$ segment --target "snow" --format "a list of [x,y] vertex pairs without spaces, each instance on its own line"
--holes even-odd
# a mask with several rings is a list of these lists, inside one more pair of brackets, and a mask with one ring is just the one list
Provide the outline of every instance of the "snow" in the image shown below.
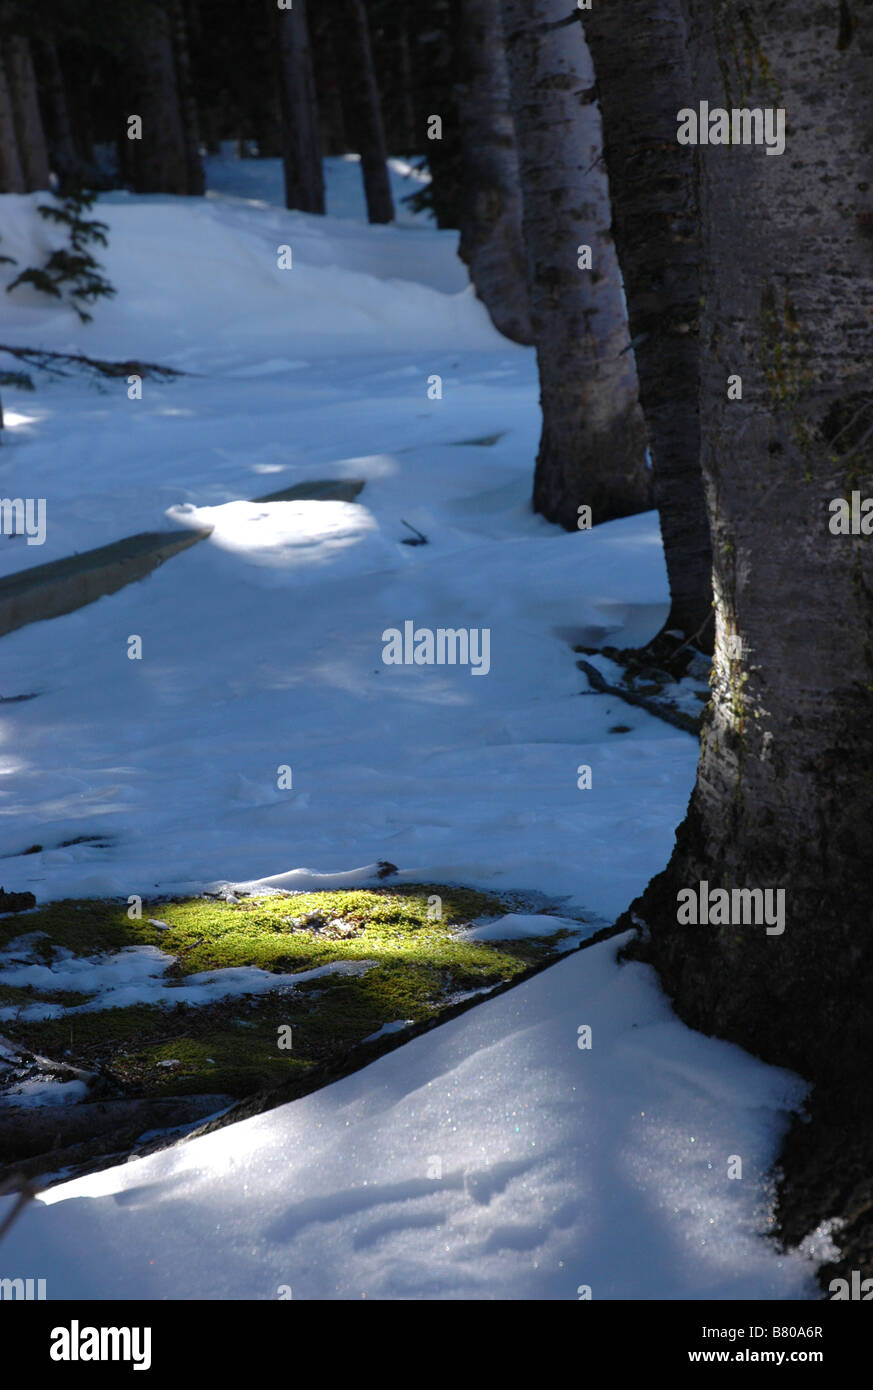
[[4,1090],[0,1098],[0,1107],[30,1108],[48,1105],[60,1105],[65,1106],[75,1104],[85,1099],[88,1093],[87,1082],[80,1080],[74,1080],[63,1082],[47,1078],[27,1080]]
[[0,957],[0,985],[47,991],[71,990],[93,995],[84,1004],[65,1006],[36,999],[32,1003],[0,1006],[0,1020],[15,1019],[23,1022],[64,1017],[111,1008],[124,1008],[139,1004],[202,1005],[237,995],[250,995],[293,989],[302,983],[327,974],[361,975],[376,965],[377,961],[338,961],[290,974],[271,972],[254,967],[236,967],[193,973],[180,980],[165,975],[176,958],[153,946],[142,945],[92,957],[75,955],[64,948],[55,948],[51,965],[25,962],[4,967],[6,953]]
[[580,933],[580,924],[576,920],[540,914],[510,913],[484,923],[474,926],[464,933],[466,939],[491,941],[512,940],[548,936],[562,929],[575,934]]
[[[23,1213],[4,1242],[4,1264],[48,1275],[48,1298],[271,1299],[286,1284],[295,1298],[577,1299],[580,1285],[589,1285],[594,1299],[782,1299],[815,1297],[810,1260],[782,1255],[760,1237],[768,1218],[765,1175],[786,1122],[785,1106],[798,1103],[804,1086],[787,1073],[766,1067],[731,1045],[695,1034],[674,1018],[648,967],[616,963],[616,940],[574,954],[518,987],[383,1056],[371,1066],[301,1100],[155,1155],[54,1187]],[[728,1158],[742,1156],[743,1180],[728,1179]],[[592,1028],[591,1050],[577,1047],[577,1029]]]
[[[668,610],[664,562],[655,513],[568,535],[530,513],[539,423],[535,354],[497,335],[456,258],[457,237],[407,215],[399,226],[370,228],[355,219],[352,162],[328,162],[331,215],[321,220],[277,207],[278,162],[219,162],[205,200],[107,195],[95,210],[111,227],[103,261],[119,297],[97,307],[91,326],[26,289],[4,297],[5,341],[173,365],[191,373],[167,384],[145,377],[142,400],[129,400],[126,381],[39,380],[35,395],[6,387],[0,493],[47,498],[46,545],[3,539],[0,576],[147,530],[209,525],[210,536],[112,597],[3,637],[2,696],[40,692],[0,714],[0,811],[7,887],[48,899],[101,895],[157,897],[224,884],[288,891],[373,883],[380,860],[399,867],[389,884],[424,880],[535,894],[567,918],[520,911],[502,919],[502,934],[538,936],[564,922],[588,934],[617,915],[666,861],[694,779],[697,742],[642,711],[590,692],[571,645],[639,645],[657,632]],[[647,968],[617,962],[614,941],[584,950],[311,1096],[189,1143],[52,1189],[22,1214],[3,1243],[4,1266],[39,1269],[51,1298],[272,1298],[287,1284],[296,1298],[571,1298],[586,1284],[596,1298],[813,1298],[810,1262],[765,1243],[772,1197],[765,1177],[803,1083],[678,1023]],[[94,991],[89,1005],[167,997],[163,953],[152,947],[87,961],[58,956],[41,984]],[[381,634],[410,620],[420,627],[489,629],[491,670],[480,680],[462,666],[386,666]],[[3,251],[28,264],[58,237],[34,212],[40,196],[3,197]],[[323,478],[366,480],[356,502],[251,503],[253,495]],[[261,988],[260,971],[189,976],[172,997]],[[42,965],[5,960],[4,980],[21,983]],[[727,1180],[729,1156],[743,1157],[743,1181]],[[293,270],[277,269],[280,246],[293,247]],[[578,789],[579,765],[592,767],[592,789]],[[442,376],[443,399],[428,399],[430,376]],[[142,637],[142,660],[128,659],[130,635]],[[583,1025],[594,1028],[591,1051],[576,1046]],[[406,521],[429,541],[408,547]]]
[[[46,498],[47,543],[0,545],[0,573],[12,573],[145,530],[211,526],[211,535],[139,582],[65,617],[5,636],[2,695],[39,691],[38,698],[3,708],[0,722],[0,813],[10,884],[48,898],[183,892],[218,883],[358,882],[360,868],[387,858],[400,869],[396,881],[429,880],[552,894],[597,926],[614,917],[665,861],[694,778],[695,742],[642,712],[619,709],[632,734],[610,735],[618,702],[589,694],[570,644],[600,634],[635,644],[656,632],[668,607],[666,576],[655,513],[569,536],[529,511],[538,428],[536,356],[497,335],[456,257],[457,236],[421,221],[374,229],[338,214],[321,219],[216,191],[205,200],[110,194],[95,209],[111,228],[104,260],[119,297],[98,306],[91,326],[26,289],[6,297],[6,339],[92,355],[166,362],[193,373],[168,384],[144,378],[142,400],[128,400],[126,381],[38,380],[35,394],[4,390],[6,408],[30,420],[5,430],[0,491],[14,497],[29,488]],[[469,627],[491,631],[491,671],[475,681],[463,667],[385,666],[382,633],[409,620],[429,629]],[[4,197],[4,251],[27,260],[29,239],[58,237],[33,211],[41,196]],[[358,500],[251,503],[248,498],[317,478],[364,478]],[[222,161],[225,180],[255,164],[265,179],[270,161]],[[330,182],[357,183],[357,165],[337,160]],[[277,269],[277,246],[293,245],[294,269]],[[576,768],[591,765],[594,788],[579,791]],[[443,375],[443,400],[427,399],[431,374]],[[406,521],[427,535],[428,545],[408,546]],[[142,637],[142,661],[127,659],[129,636]],[[281,766],[293,768],[293,786],[279,788]],[[85,834],[100,842],[62,845]]]
[[364,1043],[371,1042],[409,1027],[414,1023],[414,1020],[395,1020],[385,1024],[378,1030],[363,1039]]

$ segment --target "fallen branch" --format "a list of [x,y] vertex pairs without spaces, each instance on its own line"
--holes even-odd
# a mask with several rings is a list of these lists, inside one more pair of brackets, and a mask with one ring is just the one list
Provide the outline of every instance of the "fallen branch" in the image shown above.
[[115,362],[92,358],[82,354],[72,354],[39,349],[0,344],[0,352],[6,352],[33,367],[41,368],[61,376],[71,375],[56,363],[87,368],[103,376],[115,378],[136,375],[141,377],[172,378],[188,374],[180,369],[134,360]]
[[599,671],[589,663],[579,659],[576,666],[586,674],[593,689],[598,693],[614,696],[631,705],[641,707],[651,714],[694,736],[699,737],[699,722],[690,716],[680,711],[671,710],[649,698],[607,683]]

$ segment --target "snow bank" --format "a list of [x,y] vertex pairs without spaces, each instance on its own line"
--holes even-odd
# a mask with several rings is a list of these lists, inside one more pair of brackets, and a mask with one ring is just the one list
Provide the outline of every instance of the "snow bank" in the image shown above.
[[[771,1206],[765,1176],[786,1123],[786,1107],[801,1100],[803,1084],[730,1046],[691,1032],[674,1018],[648,967],[617,964],[614,940],[574,954],[527,983],[420,1037],[319,1093],[168,1151],[57,1187],[23,1213],[4,1243],[4,1264],[48,1278],[48,1298],[274,1299],[288,1285],[295,1300],[381,1298],[576,1299],[587,1284],[594,1299],[787,1299],[816,1297],[811,1264],[797,1255],[782,1256],[763,1239]],[[742,1157],[742,1180],[727,1177],[732,1154]],[[590,1051],[577,1046],[582,1025],[592,1028]]]

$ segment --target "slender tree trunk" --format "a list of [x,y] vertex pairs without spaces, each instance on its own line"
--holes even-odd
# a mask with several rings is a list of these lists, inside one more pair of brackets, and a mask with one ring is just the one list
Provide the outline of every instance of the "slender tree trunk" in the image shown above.
[[[246,119],[249,132],[255,140],[259,158],[282,158],[284,150],[282,104],[280,89],[280,64],[277,58],[279,47],[277,28],[278,18],[275,0],[261,0],[260,13],[254,11],[254,17],[260,22],[249,23],[246,28],[247,60],[245,74],[240,74],[240,103]],[[307,16],[311,24],[312,11],[311,6]]]
[[361,156],[363,179],[370,223],[388,223],[394,220],[394,209],[387,163],[387,154],[378,88],[376,83],[366,10],[361,0],[336,0],[335,26],[334,31],[340,64],[347,129]]
[[[459,41],[461,25],[461,0],[429,0],[426,24],[418,28],[413,49],[413,58],[416,76],[416,113],[417,147],[426,156],[432,180],[429,191],[429,200],[439,228],[459,228],[462,214],[462,157],[460,123],[457,104],[456,77],[462,58]],[[431,123],[435,115],[441,122],[440,138],[435,138]]]
[[[200,138],[209,155],[220,155],[222,132],[227,116],[226,104],[218,104],[211,81],[206,83],[207,90],[204,95],[201,71],[198,96],[197,115]],[[200,55],[208,38],[204,31],[204,17],[199,0],[188,0],[184,5],[184,16],[186,25],[188,54]],[[212,24],[212,16],[207,15],[208,23]]]
[[179,106],[182,125],[187,175],[187,190],[190,195],[201,196],[205,193],[205,175],[200,153],[200,137],[198,116],[193,84],[186,18],[182,0],[170,0],[169,18],[172,28],[173,48],[175,59],[176,82],[179,95]]
[[[601,153],[600,117],[596,107],[593,72],[579,25],[559,24],[567,16],[566,0],[502,0],[524,202],[524,231],[530,269],[531,297],[540,376],[543,427],[534,485],[534,508],[569,530],[578,527],[580,506],[590,506],[595,524],[644,510],[652,505],[650,474],[645,462],[645,429],[637,398],[636,378],[618,266],[611,235],[608,185],[598,165]],[[591,247],[591,268],[579,268],[580,246]]]
[[18,151],[27,191],[50,188],[48,154],[38,99],[36,79],[29,41],[21,36],[10,36],[6,41],[5,63],[12,103],[14,124],[16,130]]
[[132,170],[135,191],[142,193],[159,192],[184,195],[191,191],[189,157],[176,72],[170,16],[163,7],[155,7],[143,21],[138,50],[135,55],[136,80],[132,98],[131,113],[142,117],[142,140],[129,140],[129,160],[124,161]]
[[691,90],[691,72],[681,0],[622,0],[621,6],[597,3],[580,15],[595,65],[604,132],[604,153],[613,205],[613,231],[624,280],[642,404],[647,424],[653,464],[654,497],[659,513],[672,601],[666,628],[679,629],[711,653],[713,636],[711,544],[700,463],[700,435],[697,384],[699,377],[699,241],[694,148],[677,142],[677,97]]
[[94,146],[95,140],[92,105],[92,94],[99,81],[90,63],[81,55],[70,57],[64,54],[62,65],[67,108],[78,167],[89,183],[96,184],[98,178]]
[[[749,0],[738,31],[720,0],[696,0],[689,6],[693,83],[679,104],[787,110],[786,152],[769,156],[760,144],[700,147],[704,306],[701,325],[703,469],[713,542],[716,606],[714,686],[696,785],[670,864],[634,907],[652,929],[651,952],[683,1018],[834,1087],[867,1095],[873,1047],[873,950],[869,898],[873,835],[873,555],[869,535],[831,533],[833,499],[873,498],[873,315],[860,307],[873,305],[873,153],[870,140],[873,9],[854,7],[854,24],[838,30],[834,11],[795,0]],[[677,892],[702,883],[715,887],[784,890],[784,933],[753,924],[699,925],[677,923]],[[741,376],[742,399],[728,399],[727,376]]]
[[45,41],[41,46],[45,82],[44,97],[48,115],[47,122],[52,165],[62,184],[76,174],[81,164],[74,137],[63,71],[55,42]]
[[410,41],[408,12],[403,8],[398,16],[397,44],[400,122],[400,136],[403,154],[414,154],[420,146],[420,141],[417,137],[414,96],[414,82]]
[[332,156],[342,155],[350,151],[344,117],[339,69],[333,41],[331,14],[322,6],[317,8],[312,18],[311,31],[322,142],[325,153]]
[[523,237],[521,190],[499,0],[464,0],[460,50],[464,57],[463,79],[458,90],[463,163],[463,198],[459,255],[469,268],[473,284],[498,330],[519,343],[533,343],[525,250]]
[[11,94],[6,75],[2,52],[0,52],[0,193],[22,193],[26,191],[24,175],[19,154],[17,136],[15,127]]
[[278,11],[279,38],[280,90],[282,105],[282,136],[286,207],[316,214],[325,214],[325,198],[322,156],[314,75],[305,0],[298,0],[293,9]]

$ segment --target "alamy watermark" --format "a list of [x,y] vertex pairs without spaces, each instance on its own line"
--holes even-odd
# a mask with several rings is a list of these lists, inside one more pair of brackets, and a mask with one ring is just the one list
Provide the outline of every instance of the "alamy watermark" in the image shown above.
[[830,1281],[829,1286],[831,1301],[843,1301],[847,1300],[864,1301],[873,1301],[873,1278],[862,1279],[860,1271],[851,1270],[851,1282],[844,1278],[836,1278]]
[[767,935],[781,935],[785,928],[785,889],[714,888],[710,891],[708,881],[700,881],[696,888],[683,888],[677,894],[677,923],[681,925],[766,925]]
[[734,108],[729,111],[724,108],[710,107],[708,101],[700,101],[698,110],[683,107],[677,114],[677,142],[684,145],[765,145],[767,155],[782,155],[785,149],[785,120],[786,112],[784,108]]
[[49,1356],[54,1361],[131,1361],[133,1371],[148,1370],[151,1365],[151,1327],[112,1327],[80,1326],[80,1321],[73,1319],[69,1327],[59,1326],[52,1329]]
[[385,665],[469,665],[472,675],[487,675],[490,670],[490,629],[443,629],[416,628],[413,620],[405,620],[402,633],[398,628],[385,629],[382,634],[383,649],[382,660]]
[[2,1277],[0,1281],[0,1300],[12,1299],[19,1300],[46,1300],[46,1278],[14,1278]]
[[873,498],[862,498],[861,491],[852,491],[850,495],[851,500],[844,498],[833,498],[829,504],[829,531],[835,535],[873,535]]
[[0,498],[0,532],[7,536],[26,535],[28,545],[43,545],[46,537],[46,498]]

